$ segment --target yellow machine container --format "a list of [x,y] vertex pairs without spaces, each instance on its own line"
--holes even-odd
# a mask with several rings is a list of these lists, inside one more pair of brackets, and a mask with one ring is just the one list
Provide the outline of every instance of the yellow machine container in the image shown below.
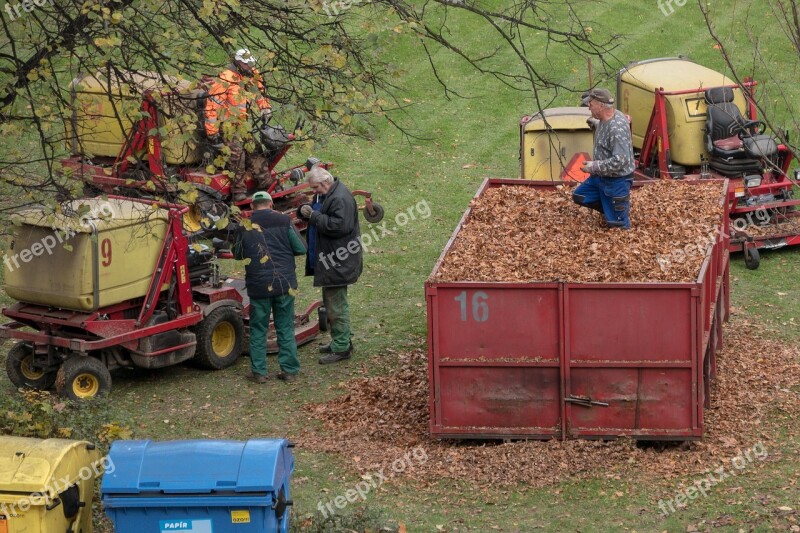
[[143,93],[150,89],[164,110],[159,126],[165,128],[166,132],[161,138],[166,163],[171,165],[194,164],[200,160],[200,152],[195,134],[198,124],[197,106],[201,91],[192,88],[188,81],[171,78],[167,87],[156,75],[149,73],[132,74],[134,87],[120,83],[114,78],[110,81],[103,75],[98,73],[73,80],[71,87],[75,112],[66,125],[69,148],[74,154],[84,154],[95,156],[115,157],[119,155],[128,134],[132,127],[132,118],[138,115]]
[[163,244],[168,224],[168,214],[166,210],[155,208],[148,204],[120,199],[98,198],[76,200],[62,205],[60,214],[48,214],[42,209],[28,209],[12,215],[11,221],[15,226],[15,237],[4,257],[5,277],[5,290],[8,296],[19,301],[81,311],[90,311],[145,295]]
[[593,134],[586,121],[591,116],[587,107],[559,107],[544,110],[522,121],[520,127],[520,153],[521,175],[522,179],[539,180],[559,180],[566,166],[575,154],[581,152],[593,153]]
[[94,481],[103,471],[103,461],[99,452],[90,442],[59,439],[39,439],[5,436],[0,438],[0,533],[61,533],[67,532],[82,533],[92,532],[92,504]]
[[[735,82],[722,74],[683,58],[650,59],[634,63],[620,70],[617,77],[617,108],[631,117],[633,147],[641,150],[655,100],[655,89],[671,92],[700,89],[687,94],[666,95],[665,99],[671,160],[675,163],[687,166],[700,166],[702,157],[709,158],[705,148],[706,106],[703,97],[704,91],[709,88],[735,84]],[[745,117],[747,113],[745,97],[740,88],[736,88],[734,101]]]

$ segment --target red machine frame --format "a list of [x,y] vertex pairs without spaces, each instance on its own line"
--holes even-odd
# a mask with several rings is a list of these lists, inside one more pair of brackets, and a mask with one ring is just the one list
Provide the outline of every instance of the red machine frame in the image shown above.
[[[734,222],[729,248],[731,252],[744,251],[747,255],[752,249],[763,248],[776,248],[800,244],[800,233],[789,233],[785,232],[768,235],[752,236],[735,228],[736,218],[745,217],[752,224],[753,213],[763,210],[775,212],[800,205],[800,200],[789,199],[750,206],[740,203],[743,198],[767,194],[774,195],[791,189],[794,184],[788,177],[788,170],[792,160],[792,154],[785,145],[778,145],[779,164],[777,169],[765,169],[762,176],[762,182],[759,186],[746,188],[742,178],[730,178],[731,184],[728,195],[731,218]],[[704,89],[700,88],[675,91],[666,91],[660,88],[655,91],[655,101],[635,170],[635,178],[647,180],[655,178],[674,179],[671,171],[670,148],[666,108],[666,96],[703,93]],[[742,85],[728,85],[723,87],[741,88],[747,101],[749,118],[755,121],[757,114],[753,93],[757,82],[747,78]],[[693,173],[687,173],[684,177],[688,179],[712,178],[726,178],[719,174],[701,169],[692,169]],[[800,217],[800,212],[793,209],[774,216],[787,219]]]
[[[63,167],[70,170],[85,183],[105,194],[118,194],[122,191],[133,189],[146,196],[154,193],[178,193],[177,184],[169,183],[161,140],[158,133],[159,109],[151,91],[145,91],[141,106],[142,118],[131,129],[119,154],[113,162],[98,158],[99,163],[87,162],[82,155],[74,155],[61,161]],[[305,222],[297,218],[294,210],[302,204],[310,201],[312,193],[308,184],[304,182],[296,183],[290,187],[285,187],[293,178],[295,169],[308,169],[305,164],[293,166],[279,172],[274,169],[291,147],[294,135],[288,134],[289,140],[270,163],[268,169],[273,179],[266,191],[271,195],[276,208],[290,216],[298,229],[305,229]],[[200,190],[222,199],[232,195],[231,179],[223,173],[208,174],[201,169],[189,166],[180,166],[175,170],[182,180],[192,183]],[[147,155],[147,167],[150,173],[149,180],[133,180],[124,178],[134,159],[144,151]],[[364,212],[369,222],[378,222],[382,217],[382,207],[373,203],[371,192],[363,190],[352,190],[352,195],[364,197]],[[238,206],[245,216],[249,216],[250,198],[229,204]],[[257,189],[258,181],[250,177],[245,182],[248,191]],[[334,167],[332,162],[320,162],[321,166],[326,169]]]
[[[230,283],[219,286],[191,285],[187,255],[189,243],[182,229],[182,217],[190,207],[159,202],[158,206],[167,209],[169,213],[168,229],[145,296],[88,312],[69,310],[22,302],[17,302],[2,311],[11,321],[0,326],[0,338],[10,338],[31,343],[48,352],[48,367],[44,371],[53,371],[61,363],[55,348],[85,356],[117,345],[136,352],[139,340],[170,331],[196,326],[212,311],[223,306],[235,307],[241,314],[245,327],[249,316],[249,303],[235,284]],[[311,319],[311,313],[322,306],[320,301],[315,301],[295,318],[295,336],[298,346],[314,340],[320,330],[319,321]],[[174,278],[177,316],[167,322],[146,326],[155,311],[165,285],[172,283]],[[193,343],[174,345],[148,353],[143,356],[155,358],[164,354],[197,345]],[[273,339],[268,345],[268,352],[278,351]],[[148,364],[135,366],[154,367],[169,365]],[[115,196],[111,198],[135,201],[129,198]],[[231,254],[217,254],[224,258]],[[25,331],[26,326],[36,331]]]

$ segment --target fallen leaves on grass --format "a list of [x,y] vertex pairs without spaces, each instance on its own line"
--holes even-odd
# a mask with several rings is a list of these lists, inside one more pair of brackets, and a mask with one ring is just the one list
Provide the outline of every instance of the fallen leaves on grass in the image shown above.
[[[426,354],[422,351],[398,354],[399,368],[392,376],[358,379],[339,385],[344,394],[325,403],[305,406],[309,418],[323,422],[323,431],[306,430],[297,441],[310,450],[336,453],[350,459],[352,467],[365,475],[382,470],[391,476],[406,476],[425,483],[447,478],[488,486],[526,483],[535,486],[545,486],[570,478],[601,477],[620,479],[644,475],[660,482],[679,476],[698,474],[729,463],[738,453],[761,442],[771,457],[776,453],[769,441],[778,432],[796,432],[800,404],[797,392],[790,389],[800,381],[800,349],[773,340],[759,327],[736,317],[726,327],[725,347],[718,355],[718,378],[712,389],[712,409],[705,411],[706,429],[704,441],[681,445],[671,444],[640,446],[628,438],[608,442],[584,440],[496,442],[432,440],[428,435],[429,391]],[[392,471],[392,463],[399,458],[407,458],[410,450],[417,450],[401,472]],[[783,422],[775,419],[776,409],[784,418]]]
[[529,186],[504,186],[488,189],[470,204],[471,211],[439,268],[431,277],[436,281],[562,281],[583,282],[696,281],[708,246],[715,241],[722,218],[722,185],[717,182],[692,183],[662,181],[635,188],[631,193],[631,229],[627,231],[601,228],[601,214],[575,204],[567,190],[545,189]]

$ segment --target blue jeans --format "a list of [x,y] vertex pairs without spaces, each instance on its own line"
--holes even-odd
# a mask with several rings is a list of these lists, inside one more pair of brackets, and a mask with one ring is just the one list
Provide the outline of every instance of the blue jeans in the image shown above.
[[608,224],[613,227],[630,228],[629,214],[630,208],[630,191],[633,181],[633,174],[620,177],[603,177],[595,175],[591,175],[573,191],[573,199],[577,204],[597,210],[603,213]]

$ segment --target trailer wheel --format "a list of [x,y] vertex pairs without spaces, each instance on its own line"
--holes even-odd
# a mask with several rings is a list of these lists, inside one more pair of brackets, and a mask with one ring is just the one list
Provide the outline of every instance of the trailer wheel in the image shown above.
[[373,202],[372,207],[375,213],[374,216],[370,214],[366,206],[363,209],[363,215],[366,221],[370,223],[377,223],[381,221],[384,217],[384,210],[382,206],[377,202]]
[[34,356],[33,347],[28,344],[20,342],[14,345],[9,351],[6,360],[6,369],[8,377],[16,387],[25,387],[43,390],[50,388],[54,383],[56,379],[56,372],[46,372],[34,369],[32,366]]
[[59,395],[73,401],[77,401],[107,396],[111,389],[111,375],[105,364],[100,360],[90,356],[73,355],[62,364],[58,371],[56,379],[56,390]]
[[746,268],[750,270],[755,270],[759,268],[760,262],[760,254],[757,248],[744,248],[744,259]]
[[241,354],[244,335],[244,327],[241,315],[235,308],[227,306],[213,310],[195,329],[197,340],[197,350],[193,360],[201,367],[216,370],[223,369],[234,364]]

